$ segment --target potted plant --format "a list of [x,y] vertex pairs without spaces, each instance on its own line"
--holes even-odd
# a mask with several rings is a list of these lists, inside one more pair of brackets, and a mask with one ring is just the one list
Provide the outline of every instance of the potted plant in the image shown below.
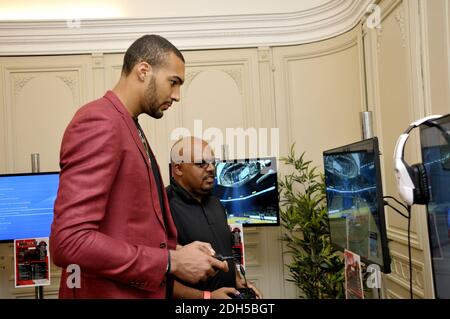
[[303,154],[297,158],[294,149],[294,145],[292,145],[289,156],[279,160],[293,169],[291,174],[283,176],[279,181],[280,203],[283,232],[282,240],[286,243],[288,249],[287,253],[292,256],[292,261],[288,265],[290,272],[290,277],[289,281],[294,282],[301,292],[301,297],[315,299],[344,298],[344,265],[342,259],[330,243],[330,236],[326,204],[326,198],[324,176],[317,172],[317,168],[313,166],[311,161],[306,161]]

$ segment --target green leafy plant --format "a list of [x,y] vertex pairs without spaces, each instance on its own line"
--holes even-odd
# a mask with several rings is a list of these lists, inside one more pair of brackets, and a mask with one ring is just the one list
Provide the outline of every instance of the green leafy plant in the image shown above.
[[293,144],[289,156],[281,159],[283,163],[293,168],[293,172],[280,178],[279,185],[282,226],[284,230],[282,239],[290,250],[286,252],[292,256],[292,262],[288,265],[291,277],[289,281],[294,282],[301,292],[303,298],[319,299],[344,298],[344,265],[341,258],[331,244],[326,205],[326,198],[324,176],[317,172],[317,168],[312,166],[312,162],[304,159],[305,152],[300,157],[296,157]]

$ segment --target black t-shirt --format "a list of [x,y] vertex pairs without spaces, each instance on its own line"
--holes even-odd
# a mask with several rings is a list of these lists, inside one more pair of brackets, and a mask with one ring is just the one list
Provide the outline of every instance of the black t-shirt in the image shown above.
[[[197,200],[187,191],[171,178],[171,185],[166,188],[168,194],[171,211],[178,233],[178,243],[181,245],[186,245],[194,241],[201,241],[210,243],[216,253],[225,256],[232,256],[232,235],[227,222],[227,217],[224,208],[217,197],[213,195],[206,196],[201,203]],[[183,282],[186,286],[190,286],[197,289],[212,291],[224,287],[236,287],[236,280],[235,266],[232,261],[228,261],[229,271],[227,272],[219,271],[217,275],[204,282],[193,285]]]

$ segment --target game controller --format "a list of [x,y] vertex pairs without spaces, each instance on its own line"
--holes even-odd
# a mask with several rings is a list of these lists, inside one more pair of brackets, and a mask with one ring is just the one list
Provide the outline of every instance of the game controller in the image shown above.
[[237,290],[241,293],[239,295],[235,295],[231,298],[234,299],[256,299],[256,295],[253,289],[246,287],[248,288],[241,288]]
[[[247,280],[245,275],[245,271],[244,267],[240,264],[238,264],[237,267],[240,272],[244,278],[246,287],[237,290],[241,293],[238,295],[234,295],[233,294],[232,299],[257,299],[255,293],[253,289],[248,287],[247,284]],[[233,256],[224,256],[220,254],[215,254],[213,257],[221,261],[229,260],[233,260],[234,263],[235,261],[235,257]]]
[[235,297],[234,299],[257,299],[256,296],[255,291],[251,288],[249,288],[245,274],[245,270],[242,264],[238,264],[238,269],[244,278],[245,282],[245,286],[244,288],[240,288],[237,290],[241,293]]
[[236,258],[233,256],[224,256],[220,254],[217,254],[213,256],[215,258],[219,260],[220,261],[230,260],[234,260]]

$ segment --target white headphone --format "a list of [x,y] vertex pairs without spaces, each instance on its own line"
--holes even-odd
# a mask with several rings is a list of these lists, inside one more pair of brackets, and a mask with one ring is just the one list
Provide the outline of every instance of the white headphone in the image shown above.
[[404,160],[404,147],[411,131],[422,124],[426,124],[434,127],[436,124],[430,121],[443,117],[440,115],[433,115],[421,119],[412,123],[404,133],[398,138],[394,153],[394,170],[397,182],[397,188],[400,196],[408,205],[419,204],[427,204],[429,201],[429,192],[428,181],[424,165],[420,163],[409,166]]

